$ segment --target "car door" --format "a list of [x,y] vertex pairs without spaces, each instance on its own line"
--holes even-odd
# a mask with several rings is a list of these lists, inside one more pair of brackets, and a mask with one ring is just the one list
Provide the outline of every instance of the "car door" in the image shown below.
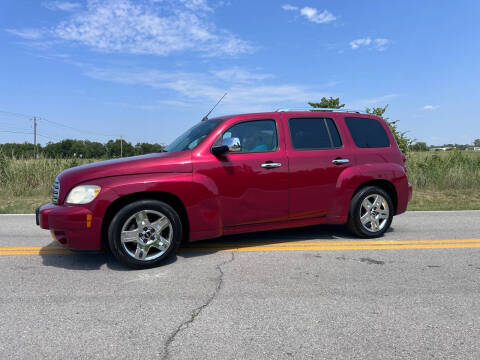
[[344,147],[334,119],[323,117],[285,116],[284,122],[289,134],[286,146],[289,165],[289,218],[294,219],[321,217],[326,216],[334,204],[336,192],[336,184],[340,173],[352,164],[352,156]]
[[217,188],[222,220],[224,227],[238,226],[250,224],[280,221],[288,219],[288,167],[283,138],[279,129],[277,119],[256,119],[241,121],[233,124],[220,135],[213,145],[221,145],[224,140],[230,138],[237,138],[241,144],[238,152],[230,152],[217,156],[213,155],[208,168],[201,171],[213,180]]

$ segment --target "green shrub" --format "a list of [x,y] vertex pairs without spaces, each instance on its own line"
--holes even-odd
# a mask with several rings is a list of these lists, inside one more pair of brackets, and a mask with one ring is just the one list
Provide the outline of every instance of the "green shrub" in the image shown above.
[[41,194],[45,195],[49,193],[55,178],[60,172],[68,168],[96,160],[75,159],[49,159],[41,158],[36,160],[32,159],[14,159],[0,155],[0,190],[1,194],[8,197],[12,196],[17,197],[36,195]]
[[480,153],[476,152],[466,152],[455,150],[447,152],[411,152],[407,153],[407,161],[408,177],[413,186],[418,189],[445,190],[477,189],[480,191]]

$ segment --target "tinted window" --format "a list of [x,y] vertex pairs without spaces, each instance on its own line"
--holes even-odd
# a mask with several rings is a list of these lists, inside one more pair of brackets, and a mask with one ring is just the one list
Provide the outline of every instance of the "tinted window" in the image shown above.
[[277,147],[277,132],[275,122],[274,120],[255,120],[253,121],[242,122],[233,126],[223,134],[221,138],[222,140],[227,138],[234,137],[239,138],[241,145],[241,153],[276,151]]
[[345,118],[345,121],[355,143],[357,147],[364,148],[369,148],[388,147],[390,144],[389,140],[384,128],[378,121],[374,119],[364,118]]
[[332,139],[333,147],[338,148],[342,146],[342,142],[337,128],[333,120],[331,119],[326,119],[328,129],[330,133]]
[[166,147],[165,151],[172,152],[183,151],[192,149],[199,145],[203,140],[223,121],[219,119],[213,119],[200,122],[188,130]]
[[290,133],[293,146],[296,149],[327,149],[332,147],[332,144],[329,133],[327,129],[325,118],[293,118],[289,120]]

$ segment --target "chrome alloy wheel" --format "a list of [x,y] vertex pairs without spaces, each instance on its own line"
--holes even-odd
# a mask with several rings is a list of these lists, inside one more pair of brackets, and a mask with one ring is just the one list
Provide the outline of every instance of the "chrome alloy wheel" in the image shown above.
[[143,210],[136,213],[126,220],[122,228],[121,235],[121,244],[126,253],[137,260],[146,261],[154,260],[166,252],[172,243],[173,235],[173,228],[171,222],[165,215],[160,212],[152,210]]
[[366,197],[363,201],[360,206],[360,221],[363,227],[368,231],[374,233],[381,231],[386,225],[388,221],[389,215],[389,208],[387,200],[382,196],[378,194],[371,194]]

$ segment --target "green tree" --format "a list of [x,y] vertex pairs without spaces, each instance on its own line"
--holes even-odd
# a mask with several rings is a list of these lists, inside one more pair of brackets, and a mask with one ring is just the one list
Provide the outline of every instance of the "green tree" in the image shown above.
[[480,147],[480,139],[475,139],[474,142],[474,146],[476,147]]
[[149,143],[137,143],[135,146],[135,154],[140,155],[151,153],[160,152],[164,147],[163,145],[156,143],[151,144]]
[[85,141],[85,144],[86,152],[84,157],[89,158],[102,158],[106,156],[106,150],[103,144],[96,142]]
[[70,150],[70,157],[75,157],[82,158],[87,157],[86,154],[87,150],[86,147],[85,142],[78,140],[73,140],[72,146]]
[[409,147],[409,150],[414,151],[428,151],[428,147],[426,143],[424,142],[417,142],[413,144]]
[[135,155],[135,153],[134,148],[131,143],[124,140],[116,139],[115,141],[111,140],[108,141],[105,145],[106,150],[108,158],[117,158],[121,156],[121,152],[123,157],[126,157]]
[[366,108],[366,112],[383,118],[386,121],[390,128],[401,151],[405,154],[408,152],[409,147],[415,140],[408,137],[407,134],[409,132],[401,132],[398,128],[398,124],[399,120],[391,121],[387,118],[383,116],[387,109],[389,105],[388,104],[383,107]]
[[[4,156],[15,158],[33,158],[34,154],[34,144],[25,142],[23,143],[6,143],[0,145],[0,153]],[[41,150],[41,146],[37,144],[37,148],[40,153]]]
[[340,98],[335,98],[331,97],[327,99],[326,97],[322,97],[320,102],[310,102],[308,103],[311,107],[316,108],[324,108],[339,109],[345,106],[345,104],[340,104]]

